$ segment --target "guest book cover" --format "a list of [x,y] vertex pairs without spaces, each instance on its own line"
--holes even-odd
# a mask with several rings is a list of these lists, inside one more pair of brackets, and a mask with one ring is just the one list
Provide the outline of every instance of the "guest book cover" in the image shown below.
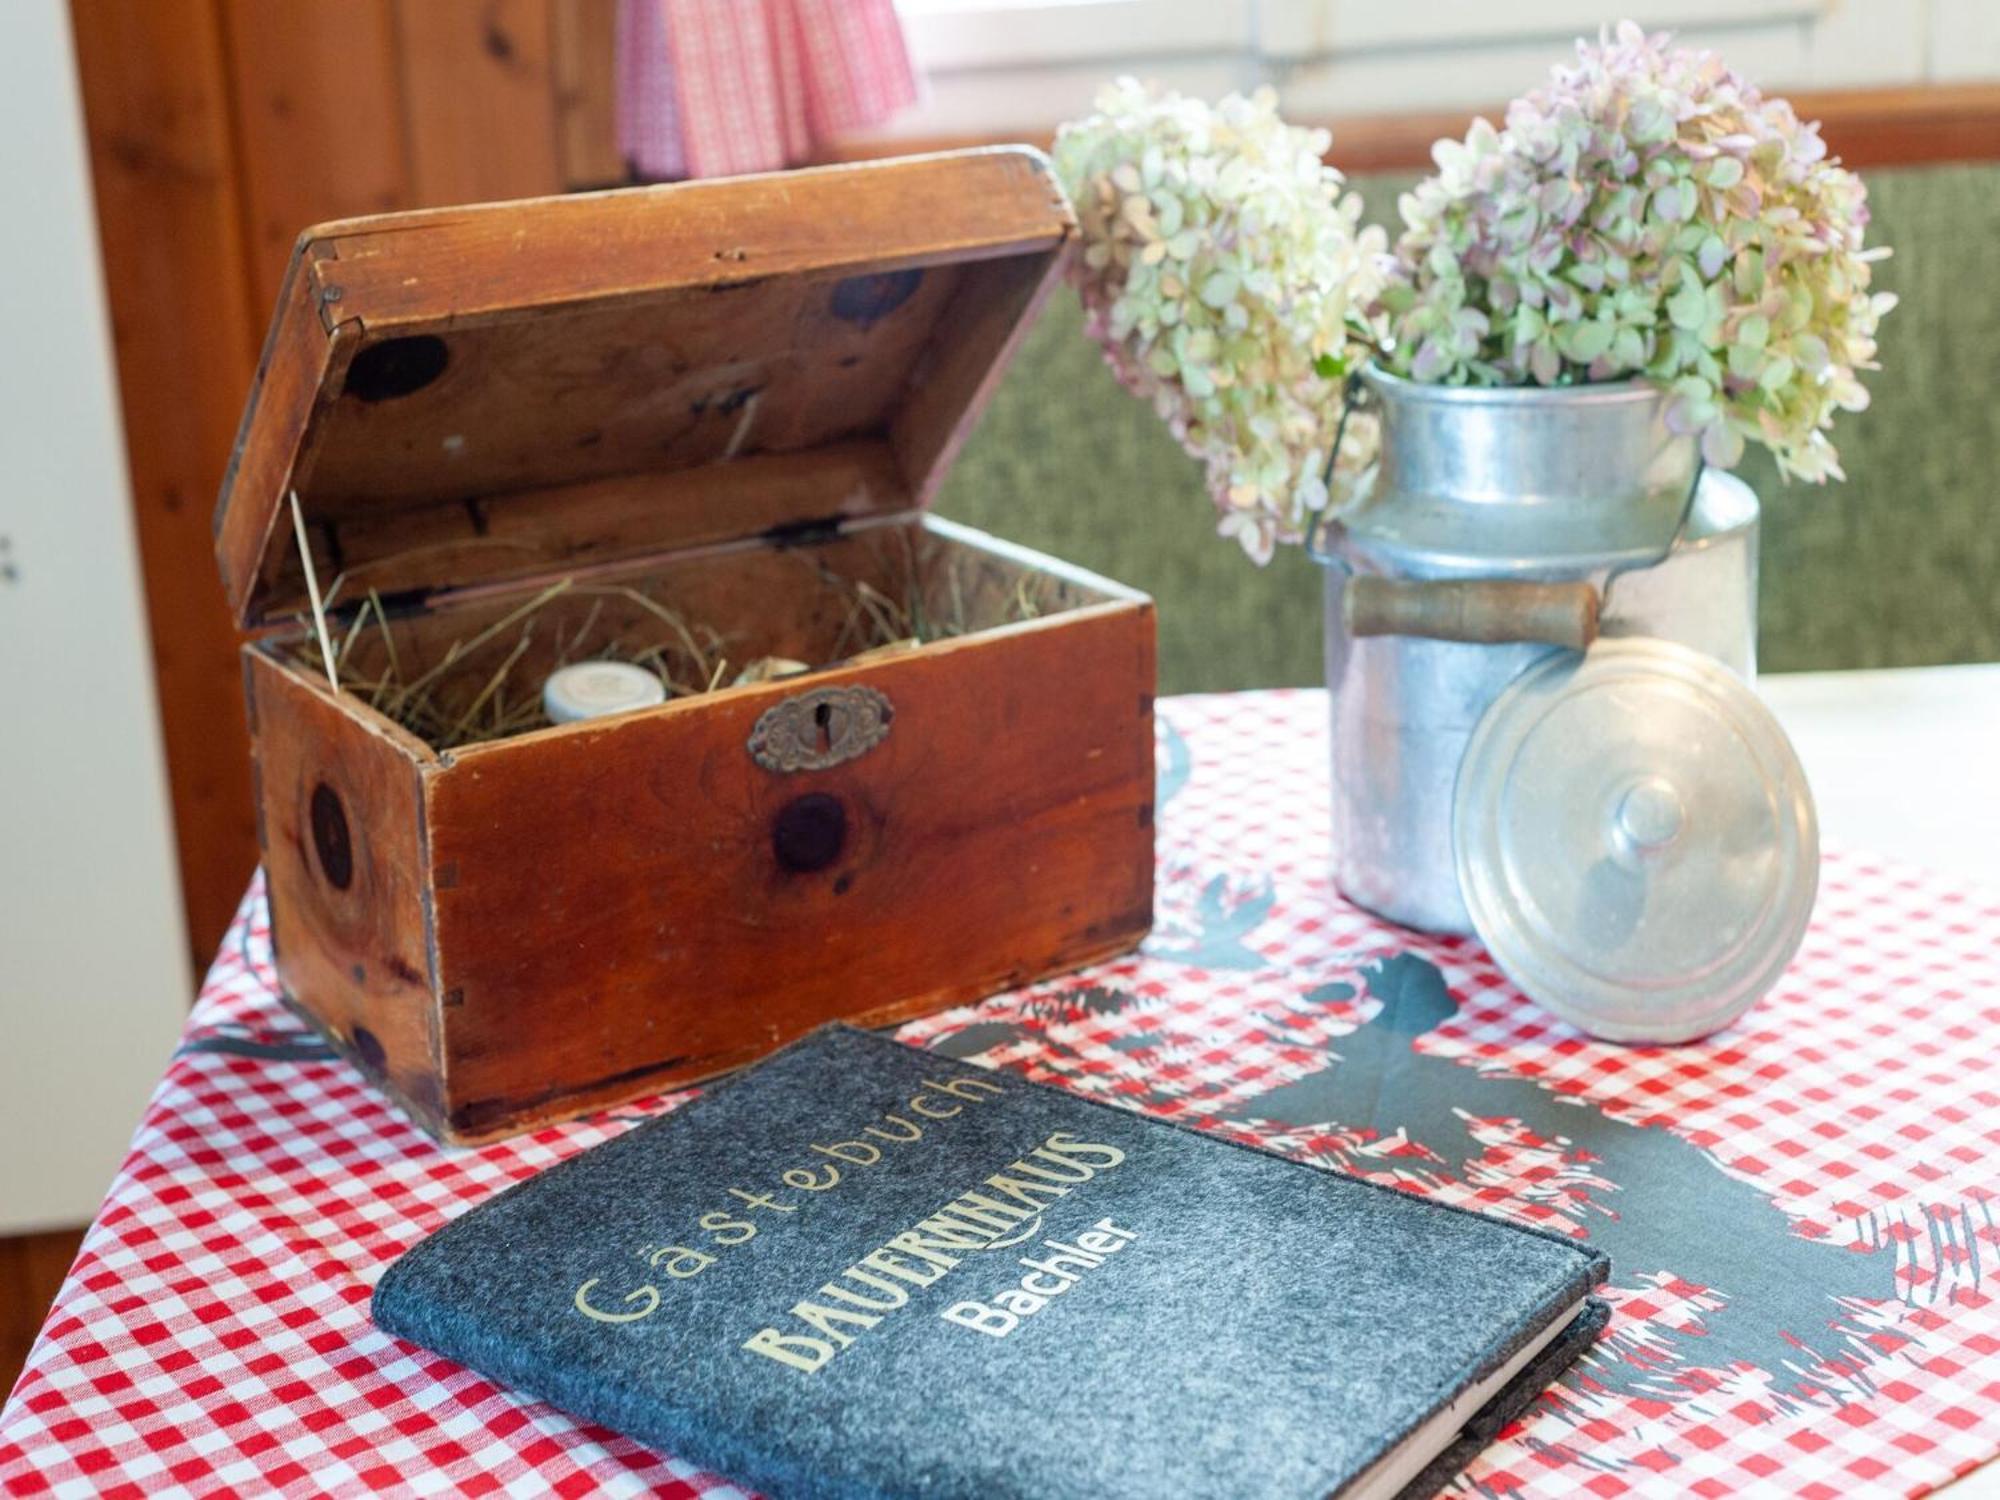
[[1417,1199],[850,1029],[825,1029],[667,1115],[516,1186],[435,1234],[392,1265],[374,1292],[377,1325],[659,1449],[776,1494],[1140,1496],[1187,1492],[1306,1497],[1427,1492],[1443,1482],[1602,1328],[1604,1308],[1585,1295],[1609,1270],[1604,1256],[1565,1239]]

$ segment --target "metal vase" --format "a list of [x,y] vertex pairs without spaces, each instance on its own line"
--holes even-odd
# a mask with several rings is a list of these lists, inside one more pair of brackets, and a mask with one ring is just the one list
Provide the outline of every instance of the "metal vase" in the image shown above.
[[1453,857],[1453,791],[1467,742],[1493,700],[1519,675],[1560,648],[1529,642],[1481,644],[1411,635],[1350,636],[1343,595],[1355,574],[1403,580],[1478,579],[1593,583],[1601,594],[1603,635],[1662,637],[1720,660],[1746,680],[1754,676],[1758,507],[1750,488],[1728,474],[1701,471],[1695,440],[1667,430],[1664,395],[1641,381],[1552,389],[1421,386],[1371,369],[1363,378],[1381,419],[1382,457],[1356,501],[1328,522],[1314,545],[1326,573],[1326,669],[1333,716],[1333,843],[1336,882],[1350,900],[1400,924],[1441,933],[1472,932]]

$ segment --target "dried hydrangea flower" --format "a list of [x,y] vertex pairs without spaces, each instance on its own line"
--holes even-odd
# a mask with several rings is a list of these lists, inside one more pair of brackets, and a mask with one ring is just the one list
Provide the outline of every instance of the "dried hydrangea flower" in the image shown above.
[[1699,433],[1705,461],[1726,468],[1740,458],[1746,439],[1767,445],[1784,473],[1814,482],[1842,475],[1827,432],[1834,411],[1868,404],[1856,372],[1875,368],[1875,327],[1895,298],[1870,291],[1870,262],[1888,252],[1862,248],[1868,210],[1862,182],[1828,157],[1815,125],[1802,124],[1784,99],[1767,99],[1709,52],[1678,49],[1627,21],[1596,46],[1579,43],[1577,66],[1553,70],[1549,85],[1510,105],[1504,131],[1477,120],[1463,142],[1443,141],[1434,150],[1438,171],[1401,202],[1405,226],[1379,307],[1394,341],[1388,367],[1419,381],[1482,385],[1563,384],[1643,376],[1673,391],[1667,418],[1678,432]]
[[[1328,446],[1341,399],[1341,379],[1359,353],[1355,336],[1367,332],[1359,310],[1379,291],[1387,244],[1382,230],[1359,228],[1360,204],[1323,160],[1328,133],[1286,126],[1268,89],[1209,105],[1123,79],[1099,93],[1095,114],[1062,127],[1055,142],[1055,166],[1076,207],[1084,246],[1071,268],[1091,332],[1123,385],[1150,402],[1188,453],[1202,460],[1221,524],[1259,564],[1269,560],[1277,543],[1301,541],[1313,515],[1327,505]],[[1357,418],[1342,438],[1341,474],[1358,474],[1372,458],[1373,424]]]

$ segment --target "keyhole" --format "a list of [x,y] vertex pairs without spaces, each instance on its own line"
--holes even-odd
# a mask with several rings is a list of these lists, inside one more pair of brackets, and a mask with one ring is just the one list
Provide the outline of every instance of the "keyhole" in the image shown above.
[[814,709],[814,720],[818,730],[818,749],[823,753],[830,751],[832,744],[832,707],[830,703],[820,702]]

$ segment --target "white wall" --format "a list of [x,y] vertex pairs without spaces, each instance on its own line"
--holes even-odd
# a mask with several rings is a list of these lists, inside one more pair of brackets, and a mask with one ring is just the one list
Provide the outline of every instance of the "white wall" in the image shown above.
[[1300,119],[1496,105],[1536,84],[1579,36],[1626,15],[1720,51],[1735,67],[1768,89],[1891,87],[2000,78],[2000,0],[1633,0],[1629,8],[1586,0],[900,0],[919,64],[930,78],[930,98],[883,133],[907,137],[1034,129],[1083,112],[1098,81],[1125,71],[1205,96],[1270,82],[1289,113]]
[[4,234],[0,234],[0,1234],[91,1219],[175,1040],[189,995],[176,879],[79,99],[63,0],[8,0],[0,6],[0,181],[8,192]]

